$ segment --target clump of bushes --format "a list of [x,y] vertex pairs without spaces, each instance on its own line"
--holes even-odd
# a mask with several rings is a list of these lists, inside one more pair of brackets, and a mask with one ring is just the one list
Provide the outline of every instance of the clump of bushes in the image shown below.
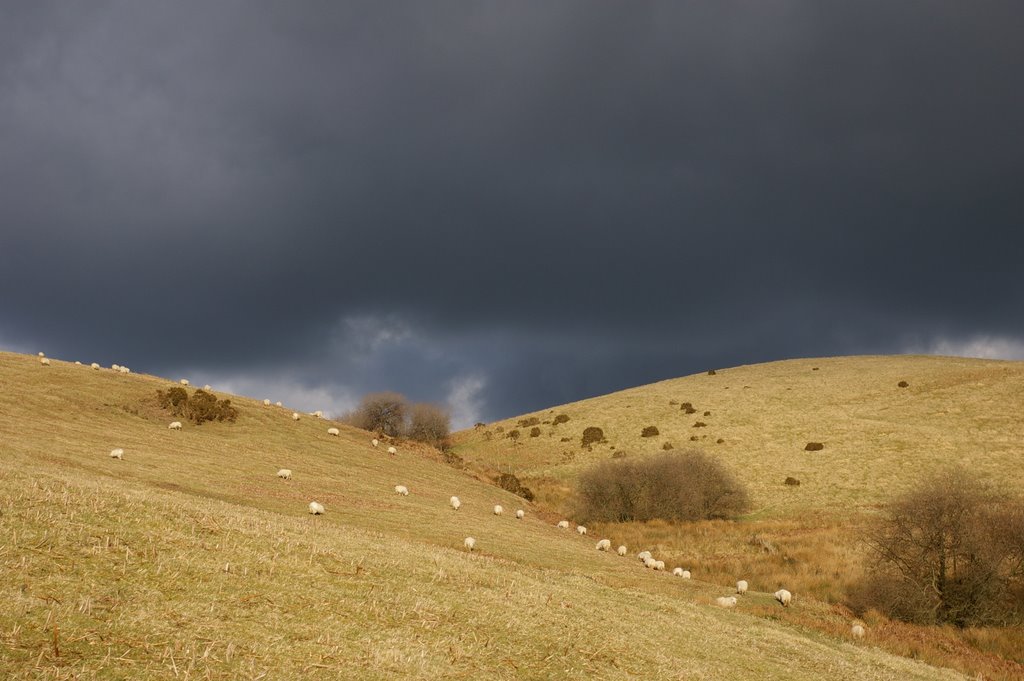
[[525,418],[518,421],[518,425],[521,427],[529,427],[538,425],[540,423],[540,419],[534,416],[534,417]]
[[655,426],[651,425],[646,427],[642,429],[641,437],[653,437],[659,435],[659,429]]
[[464,459],[459,455],[450,450],[442,451],[442,457],[445,463],[458,469],[465,469],[465,464]]
[[531,428],[530,433],[529,432],[530,437],[539,437],[541,434],[541,429],[538,427],[535,427]]
[[716,375],[716,371],[713,369],[709,369],[707,373],[707,375],[711,376]]
[[909,383],[905,380],[901,380],[897,385],[899,386],[897,387],[904,388],[909,387]]
[[785,479],[784,484],[790,486],[799,486],[801,481],[788,475]]
[[568,422],[570,419],[569,415],[563,413],[558,415],[554,417],[553,421],[553,425],[557,425]]
[[164,390],[157,390],[157,401],[160,407],[170,411],[172,415],[187,419],[199,425],[209,421],[224,421],[233,422],[237,419],[238,411],[228,399],[219,399],[214,395],[202,390],[197,390],[190,396],[183,387],[174,387]]
[[505,437],[514,441],[518,440],[520,436],[520,431],[517,429],[513,429],[507,433]]
[[560,442],[571,442],[573,438],[569,437],[562,437],[561,439],[560,437]]
[[821,451],[824,447],[823,443],[819,442],[808,442],[805,447],[805,451]]
[[921,624],[951,624],[959,627],[1016,625],[1024,621],[1024,502],[999,494],[967,470],[957,468],[939,474],[891,501],[864,537],[872,555],[869,573],[850,593],[848,605],[859,614],[873,607],[893,618]]
[[584,429],[582,436],[582,446],[585,447],[593,443],[604,442],[604,434],[601,428],[595,426],[591,426]]
[[662,449],[666,451],[674,449],[673,448],[673,446],[671,442],[667,441],[662,444]]
[[698,421],[694,423],[693,427],[696,428],[706,427],[707,426],[706,422]]
[[718,438],[716,441],[716,444],[722,444],[726,441],[722,438]]
[[697,410],[693,407],[692,403],[688,402],[684,402],[680,405],[680,409],[687,414],[691,414],[696,413]]
[[577,517],[592,522],[625,522],[661,519],[672,521],[687,521],[733,518],[749,509],[749,498],[746,490],[722,464],[698,451],[667,453],[650,457],[601,462],[580,474],[577,484]]
[[711,411],[704,411],[703,414],[703,416],[707,417],[711,416]]
[[495,481],[497,485],[503,489],[519,496],[529,501],[533,501],[535,497],[534,493],[528,488],[522,485],[518,477],[511,473],[501,473]]
[[[450,446],[450,416],[447,410],[438,405],[427,403],[410,404],[405,396],[394,392],[381,392],[365,395],[356,409],[342,419],[353,426],[391,437],[403,436],[444,449]],[[485,424],[479,423],[474,428],[482,428]]]

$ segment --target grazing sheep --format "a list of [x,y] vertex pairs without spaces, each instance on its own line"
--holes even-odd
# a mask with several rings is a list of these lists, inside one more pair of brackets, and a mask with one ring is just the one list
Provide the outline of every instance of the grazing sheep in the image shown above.
[[665,565],[664,561],[656,560],[658,561],[655,561],[654,569],[658,571],[664,571],[665,569]]
[[682,577],[684,570],[680,567],[675,567],[672,572],[673,576]]
[[465,537],[464,544],[465,548],[469,551],[473,551],[475,547],[476,541],[473,537]]
[[729,597],[720,597],[716,598],[716,603],[719,607],[726,608],[732,608],[736,606],[737,602],[737,599],[734,595]]
[[278,402],[275,402],[275,406],[280,407],[284,406],[282,405],[284,404],[280,401],[276,401]]
[[315,501],[311,501],[309,505],[309,513],[315,515],[325,514],[325,510],[324,506],[319,503]]
[[646,557],[643,562],[645,567],[652,569],[657,565],[657,561],[651,557]]
[[577,533],[582,536],[585,536],[587,533],[587,529],[585,526],[579,525],[576,528]]
[[404,496],[409,496],[409,491],[407,487],[403,485],[396,485],[394,489],[395,493]]
[[315,411],[310,414],[318,419],[323,417],[323,412],[319,410]]
[[82,363],[80,361],[76,361],[73,363],[78,366],[82,366]]
[[203,387],[203,390],[207,392],[213,391],[211,385],[207,384],[206,383]]
[[783,589],[778,590],[780,591],[775,592],[774,597],[784,607],[788,607],[792,600],[792,595],[790,591]]
[[652,557],[651,551],[644,551],[640,553],[637,556],[640,562],[645,562],[647,559]]
[[101,368],[99,364],[94,362],[90,365],[92,369],[97,370],[98,370]]
[[184,386],[188,386],[190,385],[188,379],[183,379],[185,378],[179,380],[180,384]]
[[607,539],[603,539],[596,543],[596,549],[599,551],[609,551],[611,547],[611,542]]
[[271,400],[269,399],[264,399],[263,401],[263,405],[269,407],[271,404]]
[[119,460],[123,460],[124,450],[121,448],[115,448],[110,451],[110,457]]
[[291,417],[293,421],[298,421],[300,420],[300,416],[297,412],[293,412]]
[[39,359],[40,365],[45,366],[49,366],[50,362],[49,358],[48,358],[43,357]]
[[168,428],[172,430],[179,430],[179,432],[182,428],[182,423],[179,421],[174,421],[169,424]]
[[691,575],[690,571],[686,570],[683,570],[681,575],[680,576],[684,579],[691,579]]
[[623,545],[620,545],[617,549],[617,555],[622,556],[628,555],[627,554],[627,547]]
[[396,455],[397,453],[397,449],[393,446],[389,446],[386,452],[390,455]]
[[340,433],[339,429],[335,427],[332,427],[327,430],[328,434],[332,436],[338,436],[341,434]]
[[453,509],[458,511],[461,506],[461,500],[456,496],[452,496],[450,499],[450,504]]
[[851,629],[851,634],[853,638],[858,639],[863,639],[865,635],[865,628],[860,624],[854,624]]
[[38,352],[38,357],[42,358],[45,357],[45,353],[41,352]]
[[498,515],[499,516],[503,514],[503,507],[500,505],[495,505],[493,509],[493,511],[494,515]]
[[376,448],[377,447],[379,446],[379,440],[375,438],[374,437],[371,441],[371,445]]
[[743,580],[739,580],[736,585],[736,593],[742,595],[746,593],[748,589],[748,585],[747,581]]
[[292,476],[292,471],[289,469],[280,469],[277,473],[277,477],[286,480],[290,480]]
[[515,514],[516,518],[521,520],[525,518],[525,511],[521,509],[518,509]]
[[120,366],[119,368],[119,372],[123,374],[127,374],[131,373],[131,371],[128,367],[124,366]]
[[117,363],[111,365],[111,369],[116,372],[119,371],[120,367]]
[[567,529],[571,526],[570,525],[569,521],[565,520],[564,520],[557,522],[557,527],[561,529]]

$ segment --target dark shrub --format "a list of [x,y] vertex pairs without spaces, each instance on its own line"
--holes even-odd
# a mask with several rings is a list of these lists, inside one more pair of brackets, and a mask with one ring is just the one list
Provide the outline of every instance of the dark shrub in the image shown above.
[[529,432],[530,437],[536,437],[540,436],[542,430],[538,427],[535,427],[531,428],[530,433]]
[[706,422],[698,421],[694,423],[693,427],[696,428],[706,427],[707,426]]
[[864,536],[873,558],[867,576],[850,592],[849,605],[860,614],[873,607],[894,618],[922,624],[952,624],[956,626],[1000,626],[1024,622],[1024,504],[996,493],[967,470],[954,469],[931,478],[888,504],[876,524]]
[[663,443],[662,448],[662,449],[666,451],[674,449],[673,448],[673,446],[671,442],[667,441]]
[[690,441],[699,441],[699,436],[695,435],[694,435],[690,437]]
[[793,477],[786,477],[784,484],[790,486],[800,486],[800,481]]
[[445,409],[437,405],[425,403],[419,403],[412,406],[410,413],[409,425],[407,431],[407,435],[410,439],[429,444],[439,447],[448,440],[450,433],[450,415]]
[[478,429],[483,428],[487,425],[486,424],[482,422],[478,422],[474,424],[474,429]]
[[712,375],[716,375],[716,371],[713,369],[709,369],[707,373],[707,375],[711,376]]
[[819,442],[808,442],[805,447],[805,451],[821,451],[824,447],[823,443]]
[[652,425],[653,426],[648,426],[642,429],[641,437],[653,437],[659,435],[659,431],[657,427]]
[[716,440],[717,445],[718,444],[721,444],[725,442],[725,440],[721,438],[720,438]]
[[525,418],[518,421],[518,425],[525,428],[526,427],[535,426],[540,423],[540,419],[534,416],[534,417]]
[[157,401],[161,407],[168,410],[175,416],[185,418],[199,425],[211,421],[222,421],[234,422],[238,416],[238,412],[228,399],[218,400],[215,395],[202,390],[196,390],[193,395],[189,396],[186,390],[180,387],[173,387],[165,391],[157,391]]
[[400,435],[404,429],[408,404],[406,399],[403,395],[392,392],[382,392],[365,395],[359,406],[350,416],[349,420],[356,427],[394,437]]
[[577,485],[577,516],[585,521],[600,522],[623,522],[659,519],[678,521],[732,518],[748,509],[749,503],[746,491],[724,466],[697,450],[683,453],[667,453],[641,459],[633,458],[599,463],[580,474]]
[[909,383],[905,380],[901,380],[897,385],[899,386],[897,387],[904,388],[909,387]]
[[709,411],[704,411],[703,414],[703,416],[707,417],[711,416],[711,412]]
[[522,485],[520,480],[513,473],[502,473],[495,481],[498,486],[529,501],[533,501],[534,495],[530,489]]
[[600,427],[589,426],[583,431],[582,440],[582,446],[587,446],[593,443],[596,443],[604,441],[604,436],[603,431]]
[[571,418],[566,414],[560,414],[555,416],[553,420],[553,425],[557,425],[568,422]]
[[503,433],[505,431],[504,427],[499,425],[495,428],[495,432],[501,434],[499,433]]
[[570,437],[562,437],[561,439],[560,437],[560,442],[568,442],[572,441],[572,438]]
[[520,436],[520,431],[517,429],[513,429],[506,434],[506,439],[518,440]]
[[442,457],[445,463],[459,469],[465,469],[465,462],[461,456],[451,451],[445,450],[442,453]]

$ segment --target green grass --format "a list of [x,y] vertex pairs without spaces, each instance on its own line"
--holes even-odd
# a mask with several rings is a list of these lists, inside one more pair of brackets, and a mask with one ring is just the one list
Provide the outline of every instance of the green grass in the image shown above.
[[[723,588],[698,580],[686,581],[643,569],[635,560],[594,551],[595,540],[556,529],[538,510],[503,491],[439,462],[434,451],[400,442],[396,458],[370,446],[368,433],[341,426],[341,438],[326,435],[327,422],[307,417],[293,423],[289,411],[238,397],[239,422],[166,430],[170,419],[151,403],[155,391],[171,384],[153,377],[97,371],[59,361],[42,368],[34,358],[0,352],[0,600],[0,679],[158,679],[458,678],[907,679],[959,678],[955,673],[844,640],[849,619],[808,598],[783,611],[764,593],[751,593],[734,612],[708,605]],[[801,625],[806,616],[834,623],[835,636]],[[305,507],[312,498],[327,506],[326,516],[309,517]],[[476,536],[480,551],[470,554],[460,547],[465,536]],[[291,483],[274,477],[280,466],[295,471]],[[453,493],[465,504],[457,513],[446,504]],[[108,458],[112,447],[125,448],[124,462]],[[410,497],[394,495],[394,484],[408,485]],[[502,518],[489,512],[495,502],[509,510]],[[519,506],[529,513],[523,522],[510,515]]]

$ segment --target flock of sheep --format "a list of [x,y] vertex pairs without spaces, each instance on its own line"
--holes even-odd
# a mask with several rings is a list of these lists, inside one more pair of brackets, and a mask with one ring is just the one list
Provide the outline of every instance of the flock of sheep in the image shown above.
[[[735,595],[717,597],[714,602],[718,606],[724,608],[735,608],[739,601],[738,596],[742,596],[748,592],[748,582],[740,579],[736,584]],[[665,571],[666,567],[664,561],[656,560],[650,551],[645,550],[637,554],[637,558],[647,568],[657,571]],[[784,607],[788,607],[792,602],[793,597],[791,592],[782,588],[772,595]],[[309,503],[308,510],[311,515],[322,515],[327,511],[322,504],[314,500]],[[851,636],[856,639],[863,639],[866,633],[865,628],[861,623],[854,623],[851,628]],[[672,575],[684,579],[691,579],[691,572],[681,567],[675,567],[672,571]],[[463,542],[464,549],[471,552],[476,550],[477,539],[469,535]],[[611,541],[607,539],[600,539],[595,546],[598,551],[609,552],[611,548]],[[109,455],[111,459],[123,460],[125,452],[123,448],[113,448]],[[276,476],[283,480],[292,480],[292,470],[283,468],[278,470]],[[458,496],[450,496],[449,506],[457,512],[463,504]],[[409,490],[407,486],[399,484],[394,486],[394,492],[401,496],[409,496]],[[110,368],[116,372],[126,374],[131,372],[128,367],[115,364]],[[50,361],[43,352],[38,352],[40,365],[49,367]],[[167,427],[172,430],[179,431],[183,428],[181,421],[173,421]],[[617,556],[626,556],[628,552],[626,545],[619,545],[616,550]],[[561,520],[555,526],[560,529],[568,529],[572,526],[568,520]],[[327,428],[327,435],[336,437],[340,436],[340,430],[336,427]],[[578,524],[575,531],[581,536],[587,536],[587,527]],[[493,514],[497,516],[503,515],[505,509],[500,505],[494,505]],[[517,509],[514,516],[520,520],[525,518],[525,510]],[[397,449],[393,446],[389,446],[386,451],[391,455],[397,455]],[[300,421],[300,413],[294,412],[290,415],[293,421]],[[377,448],[381,442],[374,437],[370,442],[372,447]],[[316,418],[323,418],[323,411],[315,411],[310,414]],[[101,368],[99,364],[93,362],[90,367],[96,371]],[[178,382],[184,386],[189,386],[189,381],[183,378]],[[271,406],[271,400],[263,399],[263,406]],[[205,385],[204,390],[208,391],[212,390],[211,386]],[[275,402],[276,407],[282,407],[282,402]],[[81,365],[81,361],[74,364]]]

